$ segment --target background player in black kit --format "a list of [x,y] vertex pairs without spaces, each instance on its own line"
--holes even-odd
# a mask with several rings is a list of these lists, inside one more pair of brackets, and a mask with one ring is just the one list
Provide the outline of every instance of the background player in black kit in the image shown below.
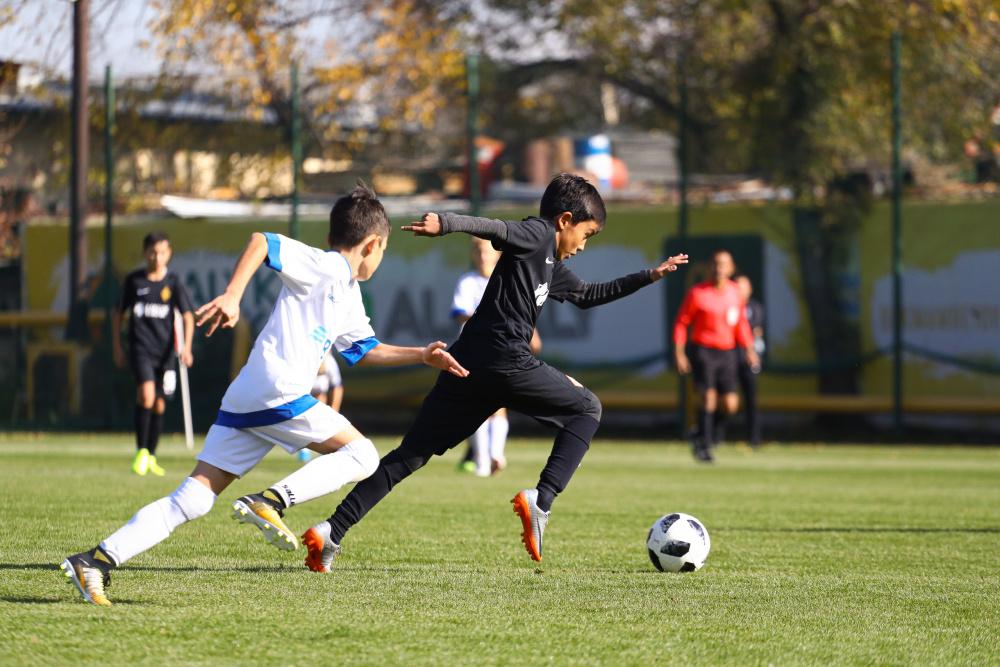
[[488,416],[504,405],[560,430],[536,488],[519,492],[511,502],[522,520],[524,544],[533,560],[542,560],[542,536],[553,500],[564,489],[583,458],[598,427],[602,410],[598,397],[570,377],[538,360],[531,352],[530,343],[538,316],[548,297],[586,308],[611,302],[652,283],[688,261],[686,254],[671,258],[653,269],[636,272],[606,283],[588,284],[568,270],[562,261],[585,249],[587,241],[604,227],[606,210],[598,191],[582,177],[562,173],[549,184],[542,198],[539,216],[513,222],[450,214],[427,213],[421,221],[402,228],[421,236],[437,236],[460,231],[487,239],[503,254],[490,279],[480,304],[449,351],[471,374],[461,379],[441,374],[399,447],[383,457],[374,475],[359,483],[338,507],[334,515],[311,529],[323,535],[323,554],[310,554],[321,567],[308,566],[317,571],[328,571],[344,534],[397,484],[425,464],[433,454],[441,455],[470,436]]
[[[146,267],[129,273],[124,280],[121,299],[113,321],[113,331],[120,333],[123,315],[129,314],[128,341],[128,363],[135,377],[137,385],[135,413],[136,444],[137,450],[133,463],[133,471],[141,476],[150,472],[161,477],[165,472],[155,459],[165,406],[164,377],[169,373],[167,384],[175,382],[173,363],[176,357],[174,350],[174,310],[181,311],[183,318],[184,338],[180,361],[189,367],[193,364],[192,345],[194,324],[192,303],[178,276],[169,272],[167,267],[172,253],[167,234],[152,232],[144,238],[143,245]],[[119,367],[125,367],[126,359],[119,336],[112,337],[115,362]],[[172,385],[165,388],[172,394]]]

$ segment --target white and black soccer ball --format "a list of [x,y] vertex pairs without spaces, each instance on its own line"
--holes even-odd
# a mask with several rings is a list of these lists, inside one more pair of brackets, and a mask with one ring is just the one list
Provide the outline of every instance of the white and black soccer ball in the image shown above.
[[654,566],[661,572],[692,572],[701,568],[704,564],[711,548],[711,541],[707,530],[701,522],[692,516],[681,513],[672,513],[662,517],[655,522],[649,531],[647,539],[647,548],[649,557]]

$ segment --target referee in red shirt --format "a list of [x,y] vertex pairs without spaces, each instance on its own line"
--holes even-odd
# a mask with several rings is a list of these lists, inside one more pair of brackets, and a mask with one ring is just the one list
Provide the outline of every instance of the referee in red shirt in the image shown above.
[[[753,335],[746,317],[743,298],[735,282],[731,279],[735,270],[733,257],[728,250],[717,250],[713,255],[712,266],[713,272],[712,279],[693,286],[686,295],[676,318],[673,334],[676,367],[682,376],[693,372],[695,387],[701,399],[698,418],[698,431],[693,440],[693,454],[698,461],[713,462],[711,447],[714,443],[715,428],[721,429],[727,415],[736,413],[739,407],[737,369],[741,347],[745,352],[747,361],[752,368],[759,368],[759,358],[753,346]],[[722,406],[718,403],[721,394]]]

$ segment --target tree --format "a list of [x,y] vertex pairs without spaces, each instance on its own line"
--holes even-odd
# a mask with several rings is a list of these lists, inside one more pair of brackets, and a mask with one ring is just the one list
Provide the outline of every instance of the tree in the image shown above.
[[292,61],[301,62],[304,81],[303,96],[307,124],[315,140],[323,144],[335,138],[353,148],[370,138],[371,130],[432,129],[440,120],[440,113],[462,84],[462,56],[458,30],[465,13],[460,7],[439,7],[434,3],[415,0],[313,1],[232,0],[220,3],[213,0],[157,0],[152,3],[158,14],[151,27],[168,69],[206,68],[218,74],[224,89],[236,99],[249,101],[255,114],[271,109],[284,127],[290,125],[289,66]]
[[[889,37],[897,28],[904,34],[904,88],[911,103],[906,106],[907,147],[938,161],[959,159],[964,138],[986,132],[986,112],[1000,97],[1000,83],[993,74],[1000,68],[1000,12],[994,0],[912,0],[890,3],[808,0],[625,0],[544,2],[537,0],[494,2],[478,16],[483,37],[497,55],[512,60],[515,73],[523,78],[570,72],[613,83],[623,90],[633,118],[647,125],[672,128],[677,110],[678,58],[685,55],[690,93],[690,120],[699,168],[708,171],[751,172],[794,188],[799,200],[811,200],[821,187],[859,165],[888,163]],[[554,53],[537,48],[539,30],[556,31],[565,46]],[[541,57],[523,57],[536,51]]]

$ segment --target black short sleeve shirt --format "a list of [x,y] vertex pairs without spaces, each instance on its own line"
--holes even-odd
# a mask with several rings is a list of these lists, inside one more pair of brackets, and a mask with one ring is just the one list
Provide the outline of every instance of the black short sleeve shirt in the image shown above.
[[131,352],[161,359],[173,346],[173,314],[175,310],[185,313],[193,311],[192,300],[177,275],[169,272],[159,281],[150,280],[145,270],[141,269],[128,274],[123,283],[119,310],[122,314],[129,313],[128,339]]

